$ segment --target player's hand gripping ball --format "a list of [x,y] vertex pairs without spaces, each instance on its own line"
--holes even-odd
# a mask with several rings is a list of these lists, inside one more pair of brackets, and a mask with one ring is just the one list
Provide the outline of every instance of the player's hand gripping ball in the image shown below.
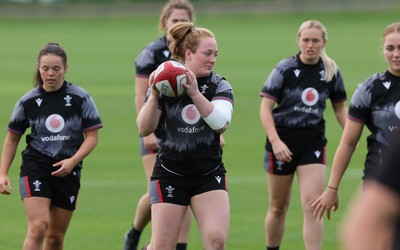
[[170,60],[163,63],[156,69],[153,83],[160,93],[166,96],[171,97],[175,97],[185,93],[185,89],[182,84],[187,82],[187,70],[184,65],[176,61]]

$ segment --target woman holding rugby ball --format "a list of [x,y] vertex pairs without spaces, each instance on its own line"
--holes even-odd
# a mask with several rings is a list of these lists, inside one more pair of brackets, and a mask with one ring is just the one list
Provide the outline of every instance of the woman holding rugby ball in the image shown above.
[[233,91],[229,83],[222,77],[212,70],[218,54],[217,42],[213,33],[208,29],[194,27],[192,23],[177,23],[170,30],[171,41],[169,47],[172,54],[172,58],[184,64],[188,71],[187,75],[188,81],[184,85],[186,93],[174,98],[164,96],[153,86],[154,74],[151,75],[149,81],[151,93],[137,118],[137,124],[141,135],[145,136],[151,133],[161,124],[162,131],[159,151],[150,184],[150,196],[152,223],[152,235],[150,245],[142,249],[150,250],[156,249],[173,250],[177,241],[182,219],[189,205],[197,221],[202,237],[204,248],[208,250],[225,249],[230,220],[229,201],[225,177],[226,172],[222,159],[222,148],[220,144],[220,134],[228,128],[230,123],[233,109]]
[[[161,64],[170,59],[171,55],[167,43],[166,33],[169,28],[176,23],[181,22],[193,22],[195,18],[192,4],[186,0],[169,0],[164,6],[161,12],[159,23],[160,29],[163,34],[163,36],[152,42],[142,49],[135,61],[135,68],[136,72],[135,83],[135,106],[137,114],[144,105],[148,88],[148,82],[150,74]],[[148,189],[141,197],[137,203],[135,212],[132,224],[125,236],[123,250],[136,250],[139,243],[142,232],[151,220],[151,214]],[[152,133],[146,136],[140,136],[140,153],[146,177],[147,188],[150,181],[150,177],[152,173],[159,147],[160,127]],[[176,250],[186,250],[188,241],[192,217],[191,211],[189,208],[182,222],[181,232],[176,246]]]

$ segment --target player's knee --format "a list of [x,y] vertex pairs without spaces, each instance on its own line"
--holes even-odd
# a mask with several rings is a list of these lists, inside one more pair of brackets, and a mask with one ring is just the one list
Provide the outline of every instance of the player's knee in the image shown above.
[[227,238],[227,235],[224,233],[220,231],[221,232],[214,231],[209,234],[207,238],[208,238],[206,242],[205,243],[205,249],[220,250],[225,249],[226,242]]
[[170,239],[166,239],[161,241],[156,241],[152,240],[151,242],[151,246],[147,248],[149,249],[156,250],[174,250],[176,246],[176,241],[174,241]]
[[269,208],[269,213],[273,214],[276,217],[281,217],[285,215],[288,209],[289,205],[288,203],[282,203],[274,202],[273,204],[272,202]]
[[46,235],[46,243],[50,248],[51,249],[61,249],[61,246],[63,246],[64,238],[64,234],[60,233],[48,233],[50,234]]
[[44,221],[40,221],[38,222],[33,223],[29,226],[28,233],[28,237],[36,241],[42,241],[44,238],[48,227],[48,223]]

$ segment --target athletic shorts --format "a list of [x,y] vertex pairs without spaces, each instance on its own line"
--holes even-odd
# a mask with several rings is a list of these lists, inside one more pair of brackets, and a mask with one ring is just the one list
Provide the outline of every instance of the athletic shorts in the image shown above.
[[[52,205],[68,210],[75,210],[80,186],[80,169],[76,170],[75,168],[68,176],[64,177],[56,177],[52,176],[49,172],[45,174],[45,171],[33,171],[24,176],[21,176],[19,184],[20,190],[21,199],[32,197],[42,197],[50,199]],[[48,167],[54,171],[58,169],[51,166]],[[30,163],[30,169],[32,166],[32,160]],[[43,169],[42,166],[36,166]],[[36,164],[41,165],[41,162]]]
[[292,153],[292,160],[290,163],[279,161],[277,161],[275,155],[271,152],[265,149],[264,162],[264,167],[265,171],[272,174],[281,175],[289,175],[295,172],[297,167],[301,165],[312,164],[321,164],[326,165],[326,150],[325,146],[321,146],[317,147],[311,147],[293,148],[289,148]]
[[[144,142],[143,137],[140,137],[140,152],[141,156],[144,156],[150,154],[156,154],[158,151],[158,149],[154,150],[149,150],[144,147]],[[158,140],[157,145],[159,146],[160,139],[158,137]]]
[[215,190],[223,190],[227,191],[227,185],[225,172],[224,168],[222,172],[217,170],[207,175],[196,177],[187,177],[171,175],[168,171],[164,170],[167,174],[164,176],[156,177],[152,177],[150,184],[150,204],[161,203],[169,203],[186,206],[190,204],[190,199],[196,195]]

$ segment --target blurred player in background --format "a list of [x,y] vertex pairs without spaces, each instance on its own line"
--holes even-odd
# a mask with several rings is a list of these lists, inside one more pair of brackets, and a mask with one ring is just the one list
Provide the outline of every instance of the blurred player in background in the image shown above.
[[300,50],[298,54],[280,61],[270,74],[264,85],[260,94],[262,98],[260,110],[260,118],[267,136],[264,166],[267,173],[267,178],[269,197],[269,206],[265,221],[265,236],[268,250],[279,249],[283,236],[285,225],[285,217],[289,206],[294,175],[297,173],[304,216],[303,235],[306,250],[322,250],[323,230],[323,222],[315,218],[310,205],[323,191],[325,181],[326,165],[326,152],[325,121],[323,117],[326,106],[326,99],[330,99],[337,119],[344,128],[347,112],[345,105],[346,93],[341,73],[334,61],[326,55],[325,48],[327,41],[327,31],[320,21],[310,20],[301,24],[298,33],[297,42]]
[[[167,40],[165,35],[168,29],[174,24],[178,22],[190,22],[194,21],[194,10],[192,4],[185,0],[170,0],[165,5],[160,16],[160,28],[164,36],[151,43],[140,52],[135,62],[136,68],[135,91],[135,102],[136,112],[138,113],[144,104],[148,87],[149,75],[162,63],[170,59],[171,54],[167,45]],[[146,225],[150,222],[151,218],[149,195],[148,190],[140,199],[137,206],[132,226],[125,236],[124,246],[123,250],[136,250],[140,239],[141,234]],[[158,129],[149,135],[144,137],[140,137],[140,151],[145,171],[147,182],[149,184],[151,175],[153,170],[159,145],[160,129]],[[183,250],[187,249],[187,245],[191,222],[191,212],[189,208],[188,211],[182,223],[182,228],[176,250]]]
[[[396,141],[396,145],[391,148],[391,152],[382,166],[377,169],[365,183],[362,193],[358,194],[357,200],[355,200],[347,213],[342,226],[341,235],[343,250],[377,250],[388,249],[396,250],[400,249],[400,235],[393,234],[400,217],[400,183],[399,179],[400,173],[400,143]],[[390,242],[394,242],[391,248],[382,248],[380,237],[387,238]],[[400,48],[398,53],[400,54]]]
[[367,139],[367,144],[368,150],[364,166],[364,174],[363,179],[367,180],[375,169],[381,167],[382,163],[394,140],[398,140],[398,132],[400,125],[400,23],[394,23],[387,26],[383,35],[383,51],[387,62],[388,68],[385,72],[374,74],[362,84],[360,84],[353,95],[349,109],[349,113],[344,131],[338,148],[335,155],[329,180],[327,189],[312,205],[315,210],[315,214],[318,218],[322,218],[325,211],[327,211],[327,217],[330,218],[331,209],[336,210],[339,204],[338,191],[341,180],[361,137],[364,126],[365,124],[371,133]]
[[35,84],[35,88],[22,96],[15,106],[8,128],[8,132],[3,146],[0,170],[0,193],[9,195],[12,187],[8,172],[16,153],[19,142],[26,129],[30,128],[31,133],[26,136],[27,146],[22,153],[22,161],[19,186],[28,224],[28,230],[23,246],[23,250],[63,249],[64,238],[75,209],[79,190],[82,164],[83,159],[88,156],[98,143],[98,129],[103,126],[94,103],[90,95],[80,87],[64,80],[67,69],[67,56],[63,48],[55,43],[48,43],[39,51]]
[[[190,23],[182,22],[174,25],[170,30],[171,42],[169,46],[173,58],[185,65],[188,70],[188,82],[183,84],[186,94],[173,98],[162,96],[154,86],[150,85],[151,94],[138,115],[137,122],[140,133],[143,137],[151,134],[161,123],[162,133],[159,152],[151,179],[150,188],[150,196],[152,216],[152,235],[150,245],[142,249],[152,250],[157,249],[172,250],[176,244],[181,226],[181,221],[190,205],[200,230],[204,249],[211,250],[221,250],[225,248],[229,227],[230,215],[229,200],[225,176],[226,171],[222,159],[222,148],[220,144],[220,134],[226,130],[230,124],[233,108],[233,91],[229,83],[222,77],[212,70],[215,64],[218,53],[217,43],[214,34],[208,29],[195,27]],[[150,80],[151,85],[155,76],[151,75]],[[193,132],[186,132],[188,127]]]

